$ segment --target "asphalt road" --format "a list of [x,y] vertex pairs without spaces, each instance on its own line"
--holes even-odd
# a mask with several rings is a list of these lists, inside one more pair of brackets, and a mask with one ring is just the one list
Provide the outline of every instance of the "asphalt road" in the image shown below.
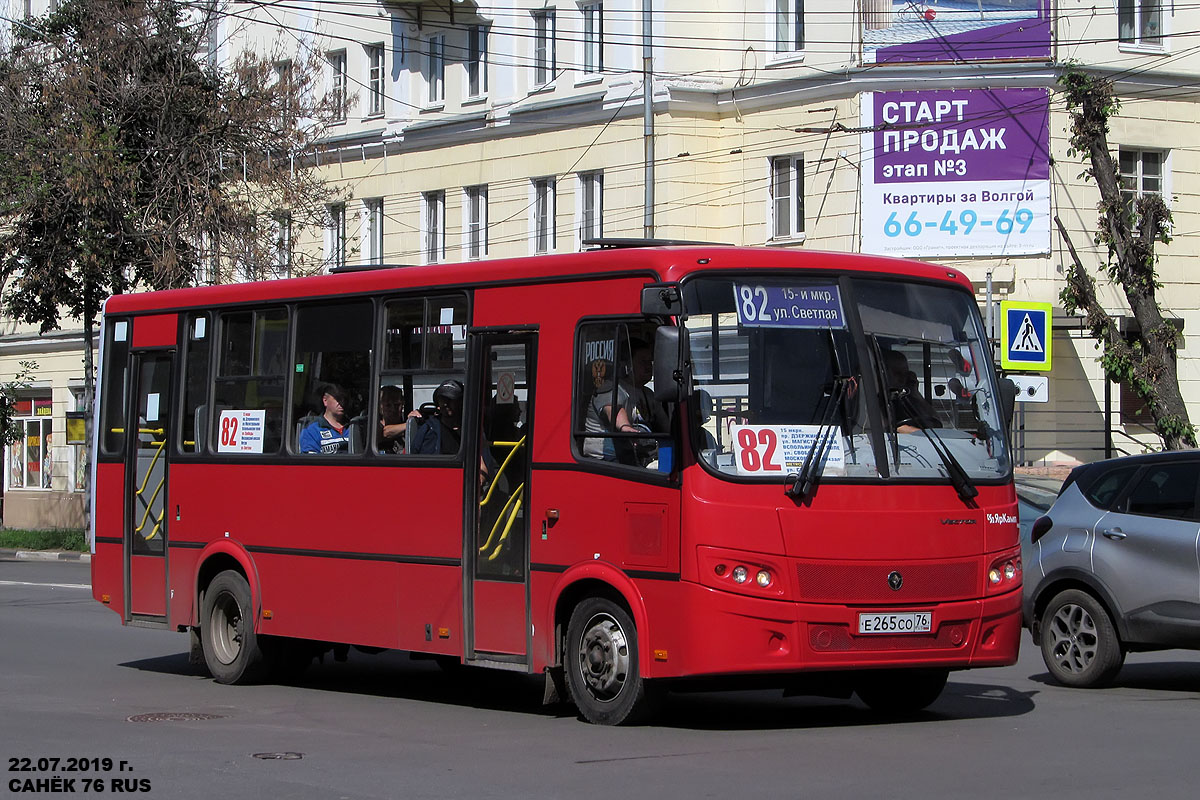
[[[0,561],[0,739],[5,791],[16,797],[29,779],[73,778],[69,793],[84,794],[84,778],[136,789],[148,797],[217,798],[645,798],[1022,798],[1195,797],[1193,754],[1200,702],[1200,654],[1176,651],[1131,656],[1115,687],[1098,691],[1071,690],[1050,684],[1039,654],[1027,641],[1014,667],[954,673],[943,697],[919,717],[902,723],[878,717],[859,702],[780,697],[778,691],[673,695],[659,720],[643,728],[604,728],[586,725],[567,710],[541,707],[541,683],[525,675],[470,671],[454,676],[400,654],[351,655],[349,662],[316,665],[299,686],[220,687],[188,665],[184,635],[120,626],[116,614],[91,601],[86,564]],[[38,758],[113,759],[114,771],[79,773],[38,771]],[[30,758],[31,773],[13,770]],[[161,719],[171,715],[199,715],[194,719]]]

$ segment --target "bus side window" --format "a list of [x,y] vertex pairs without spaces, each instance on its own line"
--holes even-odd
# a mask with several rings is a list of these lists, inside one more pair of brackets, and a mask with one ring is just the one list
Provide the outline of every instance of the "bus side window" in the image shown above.
[[[303,305],[296,310],[296,344],[293,364],[292,425],[291,437],[294,452],[334,454],[361,454],[365,451],[370,410],[368,401],[371,366],[371,353],[374,324],[373,304],[367,299],[346,302]],[[305,436],[304,431],[310,428],[312,435]]]
[[[210,445],[219,453],[278,453],[282,442],[285,366],[290,327],[287,308],[276,308],[225,313],[220,316],[220,346],[209,437]],[[241,415],[262,426],[252,434],[235,440],[232,435],[238,427],[229,423]]]
[[658,437],[634,438],[629,434],[640,433],[668,434],[671,428],[667,409],[653,400],[652,379],[654,333],[658,324],[639,320],[626,322],[613,321],[586,323],[580,326],[576,368],[576,395],[575,428],[579,450],[585,461],[590,459],[640,467],[658,468]]
[[210,407],[208,400],[210,354],[211,350],[210,322],[208,313],[195,313],[187,315],[185,338],[183,403],[180,430],[180,450],[185,453],[204,452],[209,425]]
[[[381,376],[374,397],[378,405],[374,436],[377,452],[384,454],[415,454],[414,443],[405,440],[416,435],[433,413],[433,393],[445,380],[465,381],[468,306],[466,294],[398,298],[387,302],[383,312],[384,342]],[[408,414],[420,411],[420,416],[409,419]]]
[[106,336],[104,356],[104,375],[101,390],[102,414],[100,442],[102,452],[108,455],[117,455],[123,453],[125,442],[124,430],[126,410],[128,379],[128,362],[131,326],[128,320],[110,320],[106,324]]

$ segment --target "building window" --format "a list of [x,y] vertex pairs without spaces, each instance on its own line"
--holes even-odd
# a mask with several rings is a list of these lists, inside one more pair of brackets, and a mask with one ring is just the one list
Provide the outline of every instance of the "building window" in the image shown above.
[[422,219],[423,241],[423,251],[425,263],[431,264],[442,262],[445,257],[445,191],[434,191],[423,193]]
[[275,78],[275,84],[279,93],[278,104],[282,124],[286,127],[294,126],[296,119],[296,102],[293,61],[288,60],[277,61],[273,66]]
[[363,200],[363,223],[362,230],[364,262],[371,265],[381,265],[383,261],[384,198],[374,198]]
[[273,215],[273,220],[275,228],[274,249],[274,260],[277,274],[290,277],[292,264],[292,218],[289,212],[278,212]]
[[445,96],[444,84],[445,78],[445,35],[436,35],[430,37],[428,41],[427,75],[428,95],[428,102],[432,104],[444,102]]
[[590,74],[601,72],[604,68],[603,52],[604,46],[603,3],[598,2],[586,4],[580,7],[583,17],[583,73]]
[[327,57],[331,71],[330,95],[332,108],[331,110],[333,121],[338,122],[345,121],[347,114],[347,59],[345,50],[328,52]]
[[554,80],[556,69],[556,25],[555,12],[551,10],[533,12],[533,18],[535,35],[534,40],[534,56],[535,86],[542,86]]
[[[88,488],[88,473],[87,444],[76,444],[70,446],[72,458],[71,470],[72,476],[72,492],[85,492]],[[81,412],[85,411],[84,394],[84,388],[70,388],[71,396],[74,411]]]
[[473,260],[481,258],[487,255],[488,246],[487,227],[487,212],[488,194],[486,185],[469,186],[464,189],[465,221],[465,245],[468,258]]
[[1163,45],[1163,12],[1164,0],[1118,0],[1118,17],[1119,41],[1123,44],[1137,45],[1161,49]]
[[804,5],[803,0],[775,0],[775,52],[782,53],[799,51],[804,49],[804,30],[803,17]]
[[804,231],[804,223],[803,156],[784,156],[771,159],[770,166],[770,195],[771,239],[787,239],[799,237]]
[[581,245],[590,240],[603,238],[603,172],[598,172],[579,173],[579,233]]
[[51,489],[52,472],[52,399],[50,394],[17,398],[14,407],[13,429],[16,437],[8,450],[7,489]]
[[333,204],[328,206],[328,218],[329,224],[326,234],[326,256],[327,268],[332,269],[346,266],[346,209],[345,204]]
[[475,25],[468,28],[468,54],[467,63],[468,97],[480,97],[488,92],[488,27],[480,25]]
[[1137,197],[1145,195],[1163,195],[1166,154],[1162,151],[1129,149],[1123,147],[1119,149],[1119,175],[1122,197],[1130,207]]
[[533,194],[532,213],[532,236],[534,253],[550,253],[556,248],[555,225],[555,179],[550,177],[536,179],[532,181]]
[[368,69],[367,82],[367,115],[375,116],[384,114],[385,96],[384,90],[385,72],[385,51],[382,44],[364,46]]

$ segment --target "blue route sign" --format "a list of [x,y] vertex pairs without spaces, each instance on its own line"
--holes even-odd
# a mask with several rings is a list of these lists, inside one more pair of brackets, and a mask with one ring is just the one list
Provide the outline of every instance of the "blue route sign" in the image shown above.
[[1002,369],[1018,371],[1047,371],[1051,370],[1052,307],[1050,303],[1001,301],[1001,337],[1003,345],[1001,356]]

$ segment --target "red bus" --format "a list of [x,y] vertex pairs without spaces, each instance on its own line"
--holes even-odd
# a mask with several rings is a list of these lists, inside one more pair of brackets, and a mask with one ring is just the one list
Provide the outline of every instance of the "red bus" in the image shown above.
[[889,712],[920,709],[937,699],[951,670],[1015,663],[1021,627],[1021,581],[1016,504],[1001,388],[969,280],[951,268],[859,255],[691,245],[602,249],[578,254],[352,272],[309,278],[113,296],[105,307],[96,423],[92,576],[95,597],[130,624],[187,632],[216,681],[236,684],[294,674],[324,651],[397,649],[449,662],[544,674],[591,722],[613,724],[645,717],[666,688],[775,684],[791,691],[851,696]]

